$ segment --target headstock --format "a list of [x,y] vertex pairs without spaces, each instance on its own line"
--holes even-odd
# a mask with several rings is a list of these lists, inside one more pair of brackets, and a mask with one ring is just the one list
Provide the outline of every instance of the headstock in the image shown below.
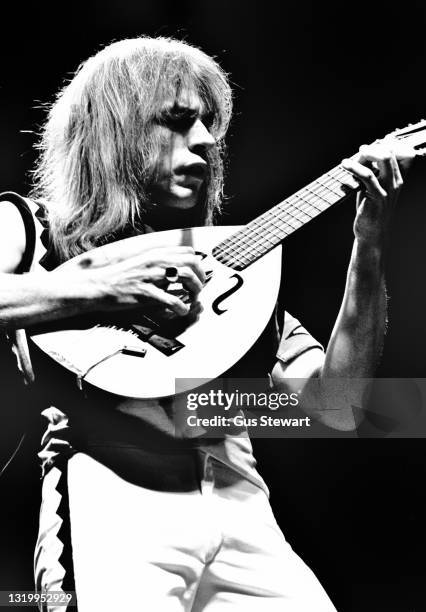
[[397,129],[389,134],[388,137],[395,138],[402,141],[415,150],[416,156],[426,156],[426,120],[423,119],[414,124],[409,124],[406,128]]

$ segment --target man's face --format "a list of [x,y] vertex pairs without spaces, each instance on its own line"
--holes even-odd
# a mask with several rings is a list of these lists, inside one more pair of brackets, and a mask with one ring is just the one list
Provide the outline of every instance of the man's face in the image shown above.
[[202,101],[196,94],[182,94],[175,100],[165,103],[157,126],[162,144],[160,156],[158,161],[156,177],[151,188],[151,197],[153,202],[163,207],[171,207],[177,209],[189,209],[195,206],[198,202],[201,190],[207,178],[208,167],[206,153],[216,143],[209,130],[210,118],[205,111]]

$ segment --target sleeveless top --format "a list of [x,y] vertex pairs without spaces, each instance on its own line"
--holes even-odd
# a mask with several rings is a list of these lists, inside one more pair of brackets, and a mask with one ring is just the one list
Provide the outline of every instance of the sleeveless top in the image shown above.
[[[19,330],[9,337],[26,383],[31,385],[31,396],[47,422],[47,428],[42,440],[42,449],[39,455],[44,473],[59,460],[66,459],[75,452],[87,452],[95,446],[145,449],[150,452],[167,453],[189,452],[194,449],[202,453],[206,453],[224,463],[267,492],[266,485],[258,473],[250,441],[245,428],[219,438],[176,437],[176,405],[173,399],[147,400],[126,399],[91,387],[79,390],[74,376],[42,353],[37,347],[33,346],[29,349],[24,330]],[[285,312],[280,339],[275,315],[269,322],[264,332],[252,348],[223,378],[266,378],[277,358],[286,363],[308,350],[323,347],[290,315]],[[56,267],[57,262],[50,247],[49,232],[42,205],[10,192],[0,195],[0,201],[9,201],[17,206],[23,219],[27,234],[27,246],[18,272],[44,273]]]

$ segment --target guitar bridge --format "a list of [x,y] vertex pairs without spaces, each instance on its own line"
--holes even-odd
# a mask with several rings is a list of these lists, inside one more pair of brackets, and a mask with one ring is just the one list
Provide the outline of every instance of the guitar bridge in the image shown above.
[[122,354],[131,356],[136,357],[145,357],[146,353],[147,352],[145,348],[132,346],[124,346],[121,350]]

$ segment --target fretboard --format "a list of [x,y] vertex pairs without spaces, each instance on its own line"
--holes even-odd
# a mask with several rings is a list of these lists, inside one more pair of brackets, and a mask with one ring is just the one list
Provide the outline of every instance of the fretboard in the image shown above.
[[249,266],[276,246],[292,233],[344,198],[351,193],[359,189],[359,183],[352,174],[339,165],[254,220],[215,247],[213,251],[213,256],[222,263],[236,270],[242,270]]

